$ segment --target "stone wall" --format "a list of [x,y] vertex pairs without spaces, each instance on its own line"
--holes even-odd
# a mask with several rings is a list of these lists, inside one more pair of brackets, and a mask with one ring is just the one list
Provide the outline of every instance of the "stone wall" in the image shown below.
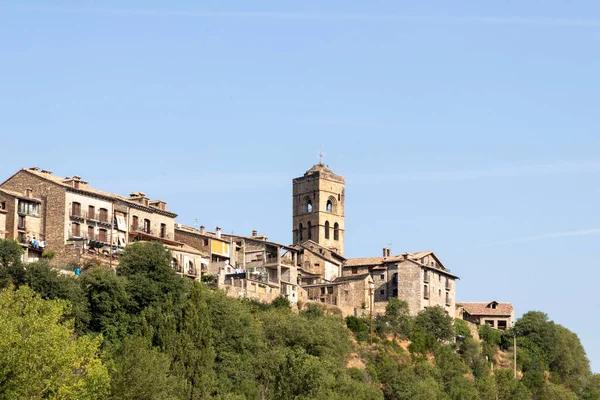
[[211,254],[210,239],[205,236],[184,230],[175,228],[174,232],[176,241],[184,243],[194,248],[199,250],[204,253],[209,255]]
[[[67,263],[78,257],[78,254],[70,247],[65,246],[65,228],[64,224],[66,212],[65,205],[65,188],[27,172],[26,170],[21,170],[6,181],[1,187],[21,193],[24,193],[27,188],[32,188],[32,197],[41,199],[42,201],[40,208],[40,233],[42,233],[46,242],[46,247],[55,251],[56,256],[53,260],[54,264],[63,263]],[[13,215],[16,217],[16,211]]]
[[398,298],[404,300],[408,303],[411,315],[416,315],[423,307],[423,277],[421,267],[409,261],[403,261],[398,266]]

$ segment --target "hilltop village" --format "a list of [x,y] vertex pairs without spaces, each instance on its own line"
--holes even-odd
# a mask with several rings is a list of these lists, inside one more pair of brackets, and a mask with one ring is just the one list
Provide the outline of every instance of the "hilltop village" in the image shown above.
[[378,257],[344,258],[345,180],[320,162],[293,181],[293,236],[291,244],[275,243],[256,231],[247,236],[225,234],[219,226],[212,232],[200,227],[186,226],[175,221],[177,214],[168,210],[166,201],[149,199],[144,192],[133,192],[127,197],[94,189],[79,176],[60,177],[47,170],[36,167],[21,169],[0,184],[0,239],[14,239],[24,248],[23,262],[34,262],[44,258],[51,258],[51,263],[81,267],[89,259],[99,260],[110,268],[118,265],[119,255],[128,244],[137,241],[158,241],[172,253],[172,266],[177,273],[192,279],[212,282],[230,296],[251,298],[269,302],[281,295],[300,307],[313,301],[339,310],[343,316],[383,312],[390,297],[407,301],[413,316],[428,306],[442,306],[449,314],[476,324],[487,324],[497,329],[510,328],[514,322],[514,310],[511,304],[493,301],[457,303],[456,285],[459,277],[450,271],[433,251],[406,252],[393,255],[390,248],[384,248]]

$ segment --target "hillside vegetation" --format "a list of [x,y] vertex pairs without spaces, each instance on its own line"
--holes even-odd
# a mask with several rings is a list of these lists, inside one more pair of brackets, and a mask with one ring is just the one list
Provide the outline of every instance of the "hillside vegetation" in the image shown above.
[[[473,339],[463,321],[455,322],[439,308],[429,308],[413,318],[402,301],[390,301],[385,315],[374,321],[374,345],[369,345],[369,319],[325,315],[320,307],[311,304],[295,314],[286,299],[280,298],[270,305],[229,297],[196,281],[178,277],[170,266],[170,255],[160,244],[136,242],[126,248],[116,272],[97,267],[87,268],[80,277],[61,275],[44,263],[20,264],[20,247],[14,241],[0,240],[0,399],[342,399],[600,399],[600,377],[592,374],[584,351],[576,335],[539,312],[527,312],[516,324],[519,379],[512,378],[512,332],[502,333],[483,327],[480,332],[481,341]],[[509,357],[508,365],[499,359],[502,352]]]

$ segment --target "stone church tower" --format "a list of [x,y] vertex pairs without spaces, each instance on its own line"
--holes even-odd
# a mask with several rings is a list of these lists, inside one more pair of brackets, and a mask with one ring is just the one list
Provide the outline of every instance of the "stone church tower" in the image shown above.
[[327,166],[320,162],[307,171],[304,176],[293,179],[293,245],[310,240],[343,256],[344,252],[344,211],[345,195],[344,191],[345,183],[344,178],[333,173]]

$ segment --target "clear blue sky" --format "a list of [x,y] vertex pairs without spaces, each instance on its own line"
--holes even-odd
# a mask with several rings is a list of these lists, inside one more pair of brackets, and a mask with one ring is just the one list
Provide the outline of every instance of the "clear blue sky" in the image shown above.
[[222,225],[224,231],[248,235],[254,227],[278,242],[291,243],[291,180],[315,164],[320,147],[326,154],[325,162],[337,173],[346,176],[346,256],[376,256],[390,243],[394,253],[433,249],[453,272],[462,277],[457,289],[458,301],[511,301],[519,313],[539,309],[580,335],[596,372],[600,370],[599,310],[599,262],[600,144],[598,102],[600,90],[600,4],[591,1],[413,2],[383,1],[138,1],[55,1],[51,2],[4,2],[0,7],[0,176],[7,177],[19,168],[37,165],[63,176],[80,175],[96,188],[123,194],[140,190],[168,202],[183,224]]

